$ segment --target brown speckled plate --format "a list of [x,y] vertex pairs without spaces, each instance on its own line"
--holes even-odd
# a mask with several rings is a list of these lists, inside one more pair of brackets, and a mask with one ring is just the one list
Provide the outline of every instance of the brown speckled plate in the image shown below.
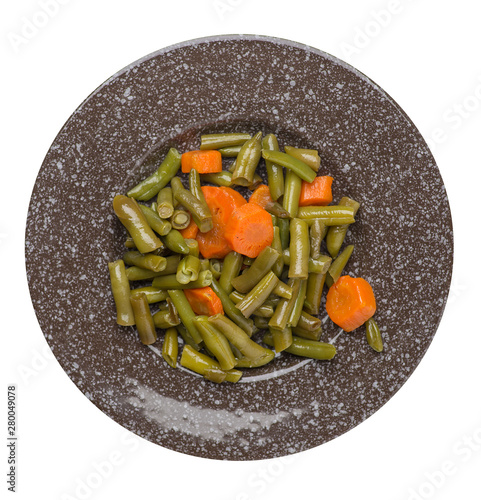
[[[396,103],[370,79],[343,62],[316,49],[286,40],[238,35],[199,39],[166,48],[130,65],[104,83],[80,105],[57,136],[40,170],[30,203],[26,235],[27,274],[34,308],[45,337],[68,376],[97,407],[128,429],[153,442],[179,452],[217,459],[240,460],[276,457],[312,448],[348,431],[374,413],[396,393],[420,362],[436,331],[447,299],[452,267],[453,239],[449,205],[440,173],[420,133]],[[151,348],[141,345],[133,328],[117,327],[106,263],[122,256],[125,231],[114,217],[110,204],[115,194],[124,192],[152,171],[171,145],[182,151],[198,148],[200,132],[231,131],[277,133],[280,143],[319,149],[322,161],[320,173],[334,176],[334,201],[347,194],[362,204],[347,241],[356,247],[346,272],[366,279],[373,285],[378,305],[377,319],[383,332],[385,351],[381,355],[368,348],[362,328],[350,334],[340,332],[320,309],[324,324],[323,340],[333,340],[339,354],[330,362],[311,361],[283,354],[269,366],[246,373],[240,383],[216,385],[182,369],[170,369],[160,356],[161,339]]]

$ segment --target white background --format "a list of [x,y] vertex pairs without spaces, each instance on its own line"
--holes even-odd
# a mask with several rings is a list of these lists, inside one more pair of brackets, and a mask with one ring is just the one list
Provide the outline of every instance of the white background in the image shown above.
[[[0,254],[1,258],[2,383],[0,390],[0,436],[6,436],[7,383],[17,383],[19,426],[17,499],[77,499],[188,498],[220,500],[305,498],[352,499],[481,499],[481,433],[479,285],[479,200],[481,124],[481,30],[475,1],[403,0],[288,1],[222,0],[147,1],[105,0],[50,0],[47,15],[40,0],[2,1],[0,50],[2,55],[1,102]],[[31,305],[24,269],[24,228],[30,194],[43,158],[62,125],[85,97],[115,72],[148,53],[183,40],[224,33],[251,33],[277,36],[308,44],[344,59],[373,79],[398,102],[429,141],[447,187],[455,230],[455,265],[450,297],[439,330],[422,363],[396,396],[362,425],[329,443],[286,459],[238,463],[205,460],[172,452],[132,435],[101,412],[76,388],[50,354]],[[7,447],[0,445],[0,496],[6,493]]]

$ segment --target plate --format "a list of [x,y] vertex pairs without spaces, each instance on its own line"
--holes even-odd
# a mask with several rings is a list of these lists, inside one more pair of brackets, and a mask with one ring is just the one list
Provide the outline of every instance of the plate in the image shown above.
[[[375,412],[397,392],[420,362],[435,334],[445,306],[451,278],[453,247],[452,223],[446,193],[438,168],[420,133],[394,100],[362,73],[330,55],[299,43],[266,37],[233,35],[198,39],[163,49],[126,67],[95,90],[71,116],[49,149],[36,181],[29,208],[26,233],[26,265],[31,296],[40,326],[55,356],[78,388],[101,410],[123,426],[150,441],[179,452],[213,459],[244,460],[273,458],[314,448],[352,429]],[[345,273],[366,278],[372,285],[379,305],[376,317],[383,334],[385,350],[381,355],[368,348],[362,328],[347,335],[330,322],[321,308],[324,329],[322,340],[334,342],[339,354],[330,362],[307,360],[284,354],[266,367],[246,372],[240,383],[215,385],[183,369],[170,369],[160,356],[161,340],[150,348],[141,344],[133,328],[117,327],[106,264],[123,254],[124,229],[115,218],[111,206],[114,194],[123,193],[152,171],[171,146],[183,151],[198,148],[200,132],[260,130],[277,134],[280,143],[320,150],[321,174],[334,176],[334,201],[345,194],[361,202],[361,208],[346,241],[356,246]]]

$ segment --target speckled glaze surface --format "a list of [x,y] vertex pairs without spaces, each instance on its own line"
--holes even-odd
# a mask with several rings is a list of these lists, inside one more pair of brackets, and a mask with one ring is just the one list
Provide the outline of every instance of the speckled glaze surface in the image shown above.
[[[235,35],[194,40],[161,50],[129,66],[104,83],[76,110],[55,139],[40,170],[31,199],[26,229],[26,264],[31,297],[43,333],[66,373],[95,405],[120,424],[148,440],[178,452],[216,459],[239,460],[270,458],[306,450],[341,435],[369,417],[395,394],[420,362],[436,332],[447,298],[451,275],[453,244],[451,217],[444,185],[432,156],[417,129],[401,109],[382,89],[352,67],[318,50],[292,42],[264,37]],[[123,193],[152,171],[171,145],[182,151],[198,148],[200,132],[233,131],[276,133],[280,143],[319,149],[322,162],[320,173],[334,176],[334,201],[346,194],[362,203],[356,222],[346,239],[356,247],[345,273],[366,278],[372,285],[378,301],[377,319],[384,337],[385,351],[379,355],[368,347],[362,328],[348,335],[332,324],[321,307],[324,330],[322,341],[332,340],[339,352],[331,362],[311,361],[282,354],[269,366],[246,372],[240,383],[216,385],[182,369],[170,369],[160,356],[161,340],[149,348],[140,343],[133,328],[117,327],[106,264],[123,254],[124,229],[115,218],[110,204],[115,194]]]

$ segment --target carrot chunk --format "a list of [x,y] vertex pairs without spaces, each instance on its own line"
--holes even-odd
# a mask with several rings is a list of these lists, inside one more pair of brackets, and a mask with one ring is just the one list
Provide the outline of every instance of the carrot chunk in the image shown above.
[[226,225],[224,235],[233,250],[237,252],[252,258],[256,258],[264,248],[271,245],[273,238],[273,226],[272,219],[269,213],[261,207],[255,203],[248,203],[241,206],[235,210]]
[[216,173],[222,171],[222,157],[220,152],[215,150],[199,150],[195,151],[190,151],[181,155],[181,168],[183,173],[187,173],[194,169],[202,174],[211,173]]
[[331,186],[332,186],[333,178],[329,176],[320,176],[315,178],[313,182],[309,183],[305,181],[302,181],[300,196],[299,201],[299,206],[322,205],[327,205],[333,201]]
[[332,321],[347,332],[349,332],[363,325],[367,320],[373,316],[376,310],[376,303],[373,291],[369,283],[362,278],[354,278],[346,275],[339,278],[331,287],[328,292],[326,300],[326,309],[328,314]]
[[212,316],[216,314],[224,314],[222,303],[211,287],[207,286],[202,288],[184,290],[185,295],[194,312],[199,315],[203,315]]
[[261,184],[254,190],[249,199],[249,203],[256,203],[264,209],[269,203],[273,203],[273,200],[271,196],[269,187],[267,185]]
[[188,226],[184,229],[180,230],[181,236],[185,239],[195,239],[198,233],[199,229],[193,219],[192,218]]

